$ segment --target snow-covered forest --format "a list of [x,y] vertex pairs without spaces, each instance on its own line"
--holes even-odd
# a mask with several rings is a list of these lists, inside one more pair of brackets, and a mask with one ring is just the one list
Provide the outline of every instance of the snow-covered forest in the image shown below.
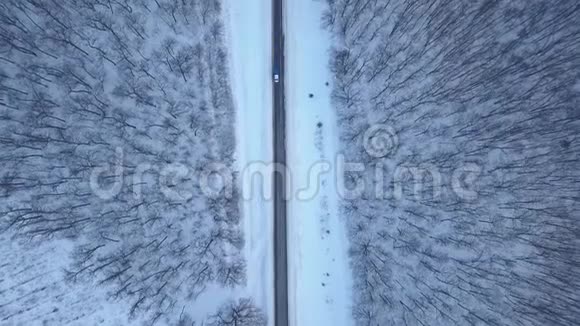
[[[53,286],[41,286],[42,269],[31,279],[19,275],[47,267],[33,262],[62,240],[71,246],[68,257],[54,256],[51,260],[71,261],[58,272],[65,287],[59,291],[103,289],[109,300],[126,304],[124,324],[131,320],[144,320],[150,323],[190,325],[201,318],[185,308],[211,285],[232,288],[244,284],[246,265],[242,255],[243,242],[237,196],[205,196],[198,177],[214,162],[231,167],[235,148],[234,112],[227,68],[227,53],[224,45],[221,2],[217,0],[7,0],[0,3],[0,221],[3,242],[0,262],[0,324],[18,323],[23,319],[35,324],[62,325],[85,317],[82,310],[68,312],[58,304],[71,305],[51,292]],[[206,321],[211,325],[262,325],[264,318],[249,298],[227,303]],[[9,243],[17,243],[27,250],[20,253],[11,252]],[[95,300],[88,292],[82,295],[87,304]]]
[[345,186],[350,189],[365,182],[364,194],[344,199],[342,211],[348,222],[354,282],[353,313],[358,325],[576,325],[580,317],[580,208],[578,195],[580,190],[580,2],[572,0],[549,1],[445,0],[327,0],[328,10],[322,21],[335,37],[331,63],[334,79],[333,101],[338,111],[341,143],[348,162],[365,163],[366,173],[352,172],[345,175]]

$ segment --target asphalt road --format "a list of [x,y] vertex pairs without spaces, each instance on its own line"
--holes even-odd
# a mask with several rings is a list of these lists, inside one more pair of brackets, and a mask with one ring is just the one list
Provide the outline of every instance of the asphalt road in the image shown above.
[[[276,168],[273,179],[274,197],[274,263],[275,303],[275,326],[288,326],[288,291],[287,234],[286,221],[287,205],[285,193],[286,176],[283,169]],[[284,90],[285,75],[284,70],[284,40],[283,17],[283,0],[273,0],[273,36],[272,44],[273,48],[272,68],[278,67],[280,79],[278,83],[274,83],[272,78],[273,96],[273,133],[274,137],[273,144],[274,162],[276,167],[286,167],[286,128]]]

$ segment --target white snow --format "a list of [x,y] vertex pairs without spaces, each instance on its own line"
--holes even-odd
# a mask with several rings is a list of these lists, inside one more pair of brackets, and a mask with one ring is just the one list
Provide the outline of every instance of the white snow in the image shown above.
[[[226,32],[229,52],[230,72],[234,101],[236,107],[237,145],[237,162],[240,173],[254,162],[270,162],[272,158],[272,99],[270,74],[271,52],[271,0],[229,0],[225,2],[226,20]],[[251,198],[242,202],[243,225],[245,240],[245,254],[247,261],[247,286],[241,295],[252,297],[258,306],[262,308],[268,316],[269,324],[273,325],[273,247],[272,202],[262,197],[264,184],[256,177],[252,186],[253,190]],[[245,193],[244,198],[249,197]]]
[[[348,241],[345,224],[339,215],[335,173],[334,168],[339,146],[335,113],[331,105],[330,94],[332,87],[332,80],[328,66],[331,37],[321,26],[324,3],[311,0],[292,0],[286,2],[286,26],[285,30],[286,50],[286,91],[288,164],[292,174],[295,189],[304,189],[308,182],[310,168],[318,162],[327,161],[334,169],[319,178],[320,188],[316,195],[307,200],[293,199],[289,205],[289,302],[290,326],[317,326],[321,325],[346,326],[354,324],[351,315],[352,280],[348,258]],[[315,95],[311,99],[309,93]]]
[[134,325],[142,325],[145,321],[138,318],[131,320],[127,320],[127,311],[131,308],[121,300],[117,301],[107,300],[107,289],[89,284],[63,282],[63,269],[70,267],[70,252],[73,244],[67,240],[59,240],[47,242],[40,246],[15,239],[7,232],[0,235],[0,325],[101,325],[105,326]]

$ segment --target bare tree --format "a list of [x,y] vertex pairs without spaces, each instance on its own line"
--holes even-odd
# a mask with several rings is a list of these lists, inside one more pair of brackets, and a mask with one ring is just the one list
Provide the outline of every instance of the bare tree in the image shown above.
[[233,301],[221,307],[218,312],[210,317],[208,321],[208,326],[263,326],[267,325],[267,319],[263,314],[254,304],[251,299],[243,298],[236,301]]
[[[127,315],[154,323],[175,323],[184,304],[196,299],[211,281],[228,288],[245,283],[246,264],[241,255],[244,241],[240,231],[237,199],[208,199],[195,182],[200,170],[211,162],[233,163],[234,135],[232,124],[234,120],[221,24],[221,5],[219,1],[132,0],[122,1],[66,0],[62,1],[8,0],[0,3],[0,147],[2,166],[0,173],[0,230],[40,243],[65,237],[76,245],[64,277],[70,282],[89,282],[107,288],[112,300],[123,300],[131,305]],[[163,184],[160,180],[163,170],[176,163],[187,164],[188,172]],[[171,191],[188,193],[183,199],[167,196]],[[179,318],[181,323],[191,324],[187,318]]]
[[[333,96],[341,129],[342,150],[350,162],[364,162],[368,167],[385,166],[382,195],[367,190],[364,198],[345,202],[343,212],[348,216],[355,284],[354,315],[359,325],[573,325],[580,315],[580,278],[568,272],[579,265],[576,247],[580,240],[578,209],[578,165],[580,116],[574,108],[578,104],[579,31],[580,7],[572,1],[383,1],[329,0],[323,23],[340,40],[333,50],[330,66],[335,78]],[[390,126],[396,131],[400,146],[388,158],[377,158],[366,153],[363,146],[365,132],[373,123]],[[401,168],[420,171],[427,165],[439,173],[426,178],[411,174],[397,175]],[[460,172],[475,164],[481,171],[474,184],[466,186],[466,176]],[[474,196],[464,196],[467,187]]]

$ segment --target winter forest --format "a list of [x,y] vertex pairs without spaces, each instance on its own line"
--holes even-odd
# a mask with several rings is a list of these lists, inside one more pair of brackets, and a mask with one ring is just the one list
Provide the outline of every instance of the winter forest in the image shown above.
[[[580,4],[574,0],[310,0],[326,6],[319,24],[333,37],[327,67],[335,78],[326,82],[338,120],[340,151],[346,162],[364,166],[341,175],[340,214],[348,232],[348,256],[352,278],[352,314],[356,326],[481,326],[574,326],[580,319]],[[233,168],[238,161],[236,123],[236,88],[229,70],[230,38],[226,36],[226,0],[1,0],[0,5],[0,325],[98,325],[267,326],[269,315],[244,288],[253,274],[247,270],[268,260],[253,262],[244,255],[255,247],[244,228],[238,179],[216,197],[208,171]],[[269,89],[260,90],[256,85],[241,85],[269,105]],[[301,35],[284,35],[285,39],[296,43]],[[267,141],[248,139],[255,147]],[[309,95],[313,104],[320,96]]]
[[[342,211],[347,221],[354,281],[354,313],[357,325],[570,325],[576,325],[580,317],[580,245],[579,195],[580,185],[580,5],[579,1],[419,0],[327,0],[328,10],[322,20],[335,39],[331,68],[335,76],[333,98],[338,111],[341,142],[348,161],[366,163],[365,173],[353,172],[345,176],[346,187],[368,180],[361,196],[343,201]],[[386,152],[365,151],[364,137],[377,123],[387,127],[370,144],[387,146]]]
[[[235,144],[232,98],[228,81],[220,0],[215,0],[4,0],[0,4],[0,157],[2,168],[0,178],[0,221],[2,248],[0,255],[0,325],[23,322],[42,325],[64,325],[78,320],[95,324],[112,319],[106,312],[101,320],[89,321],[83,318],[99,309],[96,293],[102,290],[109,301],[127,303],[117,324],[138,320],[147,324],[196,325],[186,307],[211,286],[231,288],[244,284],[246,264],[241,255],[244,240],[239,229],[238,203],[235,198],[203,196],[197,179],[207,165],[218,160],[227,166],[232,163]],[[264,318],[249,298],[223,303],[223,308],[206,318],[205,325],[262,325]],[[42,261],[59,240],[71,244],[67,255],[58,258],[67,262],[57,273],[61,279],[43,283],[43,279],[56,263]],[[72,307],[70,312],[47,306],[52,302],[60,302]],[[23,257],[14,252],[15,242],[27,250]],[[68,291],[86,288],[77,295]]]

